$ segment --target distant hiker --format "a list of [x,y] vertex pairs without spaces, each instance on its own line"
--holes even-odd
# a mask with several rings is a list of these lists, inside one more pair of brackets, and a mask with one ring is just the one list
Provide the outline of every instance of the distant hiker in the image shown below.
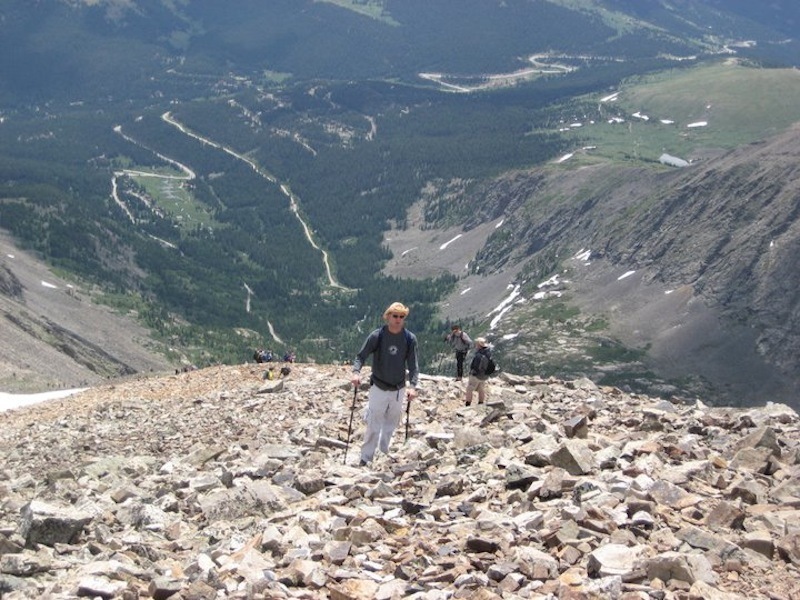
[[473,391],[477,390],[478,396],[478,405],[486,402],[486,382],[489,377],[487,370],[491,357],[491,351],[485,338],[479,337],[474,340],[476,349],[470,365],[469,377],[466,389],[466,397],[465,405],[470,406],[472,402]]
[[456,380],[460,381],[463,377],[464,364],[467,353],[469,349],[472,345],[472,341],[467,333],[463,331],[459,325],[453,325],[451,329],[451,333],[445,336],[445,341],[451,345],[455,351],[456,365]]
[[267,371],[264,374],[264,379],[267,380],[273,380],[274,378],[274,374],[273,367],[269,367]]
[[273,360],[273,355],[271,351],[266,350],[262,349],[258,349],[254,354],[254,359],[257,363],[261,363],[270,362]]
[[[369,355],[373,355],[367,410],[364,417],[366,429],[360,455],[360,467],[372,461],[377,448],[387,455],[392,436],[401,419],[406,396],[409,404],[417,395],[416,388],[419,376],[416,336],[405,328],[405,320],[410,311],[408,307],[399,302],[394,302],[384,311],[383,318],[386,324],[370,333],[355,358],[352,368],[352,384],[357,390],[361,382],[360,371]],[[406,391],[406,367],[408,371],[408,382],[410,387]]]
[[283,366],[280,370],[280,374],[282,378],[287,377],[291,372],[291,368],[287,366]]
[[284,354],[283,359],[284,362],[294,363],[296,359],[296,356],[294,351],[289,350]]

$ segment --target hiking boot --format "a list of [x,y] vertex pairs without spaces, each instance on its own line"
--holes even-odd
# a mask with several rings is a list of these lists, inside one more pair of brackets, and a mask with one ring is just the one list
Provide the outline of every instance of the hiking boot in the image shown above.
[[469,401],[467,402],[465,402],[465,406],[469,407],[470,405],[471,407],[471,402]]
[[358,466],[361,467],[367,466],[367,462],[362,459],[361,461],[360,459]]

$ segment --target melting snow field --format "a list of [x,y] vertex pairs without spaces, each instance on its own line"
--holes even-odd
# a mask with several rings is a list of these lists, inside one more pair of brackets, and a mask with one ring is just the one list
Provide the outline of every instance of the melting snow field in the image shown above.
[[[620,92],[615,92],[600,98],[600,103],[606,103],[618,101]],[[631,118],[646,122],[650,121],[650,116],[641,111],[636,111],[630,115]],[[560,127],[558,131],[562,132],[576,129],[584,126],[583,122],[571,122],[569,125]],[[686,124],[685,127],[691,129],[707,127],[709,125],[708,121],[697,121]],[[613,125],[618,124],[625,123],[626,119],[620,116],[610,116],[606,122]],[[554,164],[560,164],[572,158],[574,154],[569,153],[553,160]],[[659,118],[658,123],[665,125],[675,125],[676,121],[672,118]],[[711,106],[710,104],[706,106],[706,110],[710,110]],[[589,121],[588,124],[594,124],[594,121]],[[672,165],[675,166],[686,166],[684,165]]]
[[525,299],[520,298],[520,285],[513,286],[509,286],[511,293],[494,309],[486,317],[493,315],[494,313],[498,313],[492,320],[490,324],[490,329],[493,329],[507,312],[513,307],[513,305],[518,298],[522,301]]
[[61,399],[83,391],[89,388],[76,388],[74,389],[62,390],[33,394],[12,394],[0,392],[0,412],[20,407],[36,404],[44,401],[56,399]]
[[441,245],[439,249],[442,250],[446,249],[450,244],[462,237],[462,233],[455,236],[455,237]]

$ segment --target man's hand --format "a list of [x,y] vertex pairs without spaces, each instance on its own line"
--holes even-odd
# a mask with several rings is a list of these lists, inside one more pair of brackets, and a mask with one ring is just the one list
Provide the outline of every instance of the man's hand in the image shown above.
[[409,401],[410,401],[416,398],[418,394],[417,390],[414,388],[409,388],[406,395]]
[[351,382],[356,389],[360,386],[361,380],[360,374],[354,372],[351,378]]

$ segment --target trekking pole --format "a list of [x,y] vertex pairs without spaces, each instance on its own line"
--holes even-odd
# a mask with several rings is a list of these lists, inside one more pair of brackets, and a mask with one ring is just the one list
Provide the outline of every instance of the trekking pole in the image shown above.
[[405,440],[403,441],[407,441],[409,436],[409,432],[410,414],[411,398],[407,399],[406,415],[405,434]]
[[348,448],[352,430],[353,417],[356,405],[356,401],[358,386],[355,386],[349,422],[348,429],[346,445],[344,455],[343,463],[346,464],[346,460]]

